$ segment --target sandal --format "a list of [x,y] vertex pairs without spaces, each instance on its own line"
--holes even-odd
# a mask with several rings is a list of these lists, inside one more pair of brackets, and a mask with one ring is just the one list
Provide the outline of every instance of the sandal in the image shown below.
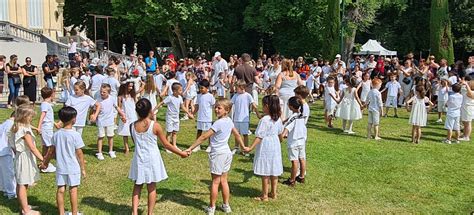
[[303,178],[299,176],[297,177],[296,178],[296,182],[304,184],[305,183],[305,179],[303,176]]
[[277,196],[274,194],[270,192],[268,195],[268,197],[274,200],[277,199]]
[[282,182],[282,183],[291,187],[294,187],[295,185],[295,181],[291,181],[291,180],[289,177],[288,179]]
[[257,201],[267,202],[268,201],[268,197],[264,197],[261,196],[257,197],[252,198]]

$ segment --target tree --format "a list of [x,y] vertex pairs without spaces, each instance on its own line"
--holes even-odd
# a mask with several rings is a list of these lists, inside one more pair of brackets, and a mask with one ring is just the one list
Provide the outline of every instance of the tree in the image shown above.
[[325,35],[323,42],[323,55],[325,59],[333,59],[334,57],[339,51],[341,23],[340,16],[340,7],[339,0],[327,0],[327,5],[328,5],[327,9],[326,18],[324,23],[325,29],[323,30]]
[[438,58],[445,58],[449,64],[454,64],[454,57],[453,40],[451,30],[451,23],[450,19],[449,14],[448,0],[432,0],[431,6],[430,21],[430,42],[431,52]]

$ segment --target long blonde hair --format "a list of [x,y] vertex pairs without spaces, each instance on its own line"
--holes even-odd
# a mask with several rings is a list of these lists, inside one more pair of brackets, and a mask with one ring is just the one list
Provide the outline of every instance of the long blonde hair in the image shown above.
[[70,78],[70,73],[68,69],[63,69],[61,75],[60,83],[63,84],[65,84],[66,80],[69,80]]
[[283,59],[282,64],[282,70],[283,72],[288,71],[289,73],[289,77],[293,77],[294,73],[293,72],[293,67],[292,62],[288,59]]
[[152,74],[147,74],[146,78],[146,82],[144,87],[145,93],[149,93],[156,92],[156,87],[153,76]]
[[14,116],[15,116],[13,128],[12,126],[12,132],[15,133],[19,130],[20,127],[29,127],[31,126],[30,123],[32,122],[27,120],[32,120],[36,113],[31,105],[27,104],[23,104],[16,108]]

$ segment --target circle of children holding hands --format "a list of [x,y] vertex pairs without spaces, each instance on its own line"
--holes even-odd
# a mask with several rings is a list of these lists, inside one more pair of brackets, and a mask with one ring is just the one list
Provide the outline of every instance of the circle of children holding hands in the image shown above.
[[[59,121],[55,122],[53,108],[54,89],[46,87],[41,90],[42,102],[40,108],[41,112],[37,128],[31,125],[35,112],[26,96],[19,96],[16,100],[16,107],[10,118],[1,124],[0,155],[1,187],[8,198],[18,198],[21,214],[40,214],[28,205],[27,190],[39,180],[39,172],[56,172],[58,214],[65,214],[64,192],[69,188],[72,214],[78,214],[78,187],[86,175],[85,160],[81,149],[85,146],[81,136],[84,128],[88,122],[97,124],[97,160],[104,160],[103,139],[107,139],[109,158],[116,158],[113,139],[116,133],[123,138],[125,155],[129,153],[129,136],[134,144],[134,152],[128,177],[134,182],[132,198],[132,213],[137,215],[142,186],[146,185],[148,193],[148,214],[153,213],[156,197],[156,183],[168,178],[157,143],[161,142],[167,153],[173,153],[185,158],[201,149],[200,145],[208,140],[209,168],[212,179],[210,190],[210,202],[205,212],[214,214],[220,187],[223,199],[219,209],[226,213],[231,212],[228,176],[234,155],[239,152],[246,156],[254,150],[253,167],[254,174],[262,178],[262,193],[254,200],[265,201],[277,198],[278,179],[283,173],[281,144],[286,137],[288,155],[291,165],[291,175],[283,184],[293,187],[297,183],[305,183],[307,130],[306,125],[310,116],[310,108],[306,100],[323,97],[325,121],[330,128],[335,117],[342,119],[343,133],[354,134],[353,128],[354,122],[363,118],[363,108],[368,108],[367,138],[380,140],[380,116],[387,116],[389,109],[393,108],[396,116],[400,101],[411,112],[409,122],[412,126],[412,143],[420,143],[421,128],[427,124],[427,115],[434,104],[427,96],[426,79],[414,78],[415,84],[405,92],[406,84],[397,82],[402,74],[402,83],[410,71],[388,73],[389,81],[385,83],[377,77],[371,78],[370,72],[341,74],[345,65],[336,59],[334,69],[327,61],[322,69],[316,65],[295,68],[308,68],[308,74],[297,71],[301,76],[293,77],[294,66],[290,60],[274,57],[261,74],[262,81],[256,79],[251,91],[264,88],[266,96],[261,99],[262,116],[258,108],[258,93],[248,93],[249,84],[231,75],[238,62],[226,69],[225,62],[214,68],[224,69],[203,76],[192,72],[168,73],[166,79],[159,68],[156,73],[140,77],[138,70],[132,71],[132,76],[120,82],[121,74],[111,66],[105,69],[107,76],[102,75],[100,70],[86,82],[80,77],[78,69],[71,69],[62,82],[64,107],[59,110]],[[445,143],[469,140],[474,109],[474,82],[464,79],[454,84],[446,78],[440,78],[440,83],[436,88],[438,110],[441,122],[442,113],[446,112],[445,128],[449,131]],[[182,150],[177,147],[177,135],[180,129],[180,120],[196,119],[197,139],[188,149]],[[260,119],[253,142],[249,143],[251,111]],[[166,104],[166,114],[164,131],[156,120],[157,111]],[[34,129],[41,135],[42,153],[36,148]],[[232,150],[228,142],[231,135],[235,138],[235,145]],[[464,136],[460,135],[460,122],[464,125]],[[284,102],[279,92],[283,87],[285,92]],[[228,88],[232,88],[230,98],[226,99]],[[383,92],[388,92],[384,103],[382,99]],[[56,159],[56,167],[50,163],[50,159]],[[180,119],[181,109],[185,115]],[[209,82],[211,75],[214,83]],[[213,121],[213,110],[216,117]]]

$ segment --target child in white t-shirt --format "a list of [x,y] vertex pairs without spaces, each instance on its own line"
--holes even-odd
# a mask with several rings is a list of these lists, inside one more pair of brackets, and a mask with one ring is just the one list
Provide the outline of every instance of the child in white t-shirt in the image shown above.
[[[108,67],[106,71],[108,76],[102,80],[102,84],[109,84],[111,89],[110,95],[114,97],[117,97],[118,95],[118,90],[120,86],[120,82],[117,80],[116,76],[116,72],[113,68],[109,67]],[[96,97],[99,98],[99,97],[100,96]]]
[[78,187],[81,182],[81,176],[86,177],[84,157],[82,149],[85,145],[80,134],[73,130],[73,125],[75,123],[77,112],[73,107],[63,107],[59,112],[59,117],[63,125],[63,128],[54,133],[52,140],[52,145],[49,149],[47,154],[44,160],[40,166],[40,168],[45,169],[48,165],[51,158],[56,157],[57,165],[56,179],[57,191],[57,206],[60,214],[65,214],[64,199],[64,193],[67,187],[69,187],[71,206],[72,214],[78,214]]
[[158,93],[156,94],[161,95],[162,93],[163,87],[163,83],[166,82],[166,77],[162,74],[160,73],[160,69],[157,69],[154,75],[153,75],[156,87],[158,91]]
[[302,115],[306,125],[308,121],[310,116],[310,109],[309,105],[306,100],[306,99],[311,93],[311,91],[306,87],[302,85],[300,85],[294,89],[295,96],[299,98],[302,102],[303,106]]
[[306,87],[308,88],[310,100],[309,100],[310,102],[314,102],[314,98],[312,93],[314,89],[315,85],[315,78],[313,73],[311,73],[307,79],[306,82]]
[[226,73],[222,72],[220,74],[219,72],[218,78],[214,84],[214,85],[216,88],[218,98],[225,98],[226,94],[226,89],[225,84],[226,86],[225,78],[225,74]]
[[171,96],[173,94],[171,85],[172,86],[175,83],[179,83],[179,81],[175,78],[176,76],[176,74],[172,72],[168,73],[168,81],[167,79],[166,84],[163,88],[161,92],[161,97]]
[[[100,87],[102,83],[103,79],[107,78],[100,72],[103,72],[99,69],[95,75],[91,77],[90,94],[91,92],[90,96],[95,99],[99,97],[98,94]],[[87,87],[86,88],[87,90]]]
[[[52,98],[54,97],[54,93],[53,89],[47,87],[41,88],[41,94],[43,101],[40,107],[41,113],[40,118],[38,124],[38,131],[41,135],[42,145],[42,156],[46,156],[48,149],[52,144],[53,131],[54,123],[54,114],[52,102]],[[53,164],[49,164],[49,166],[45,169],[41,172],[55,172],[56,170]]]
[[[215,99],[213,95],[209,93],[209,88],[210,84],[208,80],[205,79],[199,82],[199,88],[200,94],[197,95],[197,102],[196,102],[194,114],[198,113],[197,114],[197,138],[199,138],[203,132],[207,131],[211,128],[212,124],[212,110],[215,103]],[[200,147],[194,148],[194,152],[200,150]]]
[[387,82],[385,88],[380,92],[382,93],[387,90],[388,90],[387,97],[385,103],[385,107],[386,107],[384,116],[387,117],[389,108],[391,107],[394,108],[394,117],[398,117],[397,113],[398,103],[398,95],[402,93],[401,86],[399,82],[397,80],[397,75],[394,73],[390,75],[390,82]]
[[232,153],[228,144],[229,139],[231,134],[233,134],[238,144],[244,149],[245,147],[237,129],[234,126],[232,121],[228,116],[232,106],[231,102],[227,99],[219,99],[216,103],[215,108],[215,112],[218,119],[214,122],[209,130],[198,138],[186,151],[188,154],[207,139],[210,140],[209,164],[212,177],[210,200],[210,204],[206,211],[209,214],[214,214],[215,210],[219,186],[222,188],[223,204],[220,208],[226,213],[230,213],[231,209],[229,203],[230,194],[229,187],[227,180],[232,161]]
[[115,119],[118,111],[120,115],[122,122],[126,122],[126,118],[125,114],[118,106],[117,101],[117,97],[110,96],[111,88],[109,84],[103,84],[100,91],[100,97],[97,101],[100,105],[100,111],[97,118],[98,137],[97,141],[98,153],[96,153],[96,157],[100,160],[105,160],[102,152],[103,138],[107,136],[109,148],[109,156],[112,158],[116,158],[115,150],[113,152],[113,141],[115,126]]
[[329,128],[333,128],[332,122],[337,103],[338,98],[338,94],[335,89],[335,78],[331,76],[330,75],[327,79],[326,83],[324,83],[324,115],[326,123]]
[[94,122],[96,120],[100,110],[100,104],[94,100],[94,99],[87,95],[85,95],[86,89],[85,83],[79,80],[74,86],[75,95],[69,96],[67,102],[66,100],[65,106],[73,107],[78,112],[77,117],[75,123],[73,127],[76,131],[82,135],[83,129],[85,125],[88,112],[91,107],[95,107],[95,111],[90,117],[90,121]]
[[[163,104],[167,104],[166,121],[166,126],[167,138],[170,143],[175,147],[177,147],[177,132],[179,131],[180,123],[179,115],[180,111],[180,107],[192,120],[194,118],[192,114],[185,108],[183,100],[181,96],[182,92],[183,92],[182,87],[180,83],[174,83],[171,87],[173,91],[173,95],[166,97],[163,101],[159,103],[156,109],[160,108]],[[168,153],[171,153],[171,151],[167,150]]]
[[383,105],[381,92],[379,91],[383,82],[380,79],[376,78],[372,81],[372,88],[369,92],[367,96],[367,102],[366,104],[368,108],[368,121],[367,134],[367,138],[370,139],[372,138],[372,127],[374,130],[374,139],[376,140],[380,140],[379,131],[380,116],[382,115],[383,117]]
[[[248,144],[248,139],[250,119],[250,109],[256,113],[258,118],[260,118],[258,112],[257,107],[251,95],[245,91],[247,85],[244,80],[240,80],[236,82],[237,88],[237,93],[233,96],[231,101],[233,105],[233,115],[232,117],[234,125],[241,135],[243,135],[244,145],[247,146]],[[233,153],[237,152],[239,148],[237,145],[234,148]],[[244,154],[247,156],[249,154]],[[237,140],[236,143],[237,144]]]
[[11,130],[14,123],[14,111],[10,118],[3,122],[0,126],[0,192],[3,192],[5,196],[9,199],[16,198],[16,184],[14,166],[13,160],[14,154],[11,147],[8,145],[9,139],[8,134]]
[[437,99],[438,115],[438,119],[436,122],[438,123],[442,123],[442,115],[443,111],[445,114],[447,110],[446,104],[448,99],[449,91],[448,81],[444,79],[442,79],[440,85],[437,86],[437,92],[438,96]]
[[447,138],[442,142],[449,144],[453,143],[452,142],[452,136],[453,130],[456,134],[456,138],[454,142],[459,143],[458,137],[459,139],[460,137],[460,123],[461,109],[463,101],[463,97],[460,93],[461,89],[461,85],[457,84],[453,84],[451,88],[452,88],[453,94],[449,95],[448,100],[446,104],[447,108],[447,116],[445,124],[445,129],[447,129]]
[[[70,87],[69,91],[69,95],[73,95],[75,94],[74,90],[74,86],[76,82],[77,83],[79,79],[80,72],[78,68],[72,68],[70,71],[70,78],[71,76],[69,83],[69,87]],[[87,87],[86,88],[87,90]]]

